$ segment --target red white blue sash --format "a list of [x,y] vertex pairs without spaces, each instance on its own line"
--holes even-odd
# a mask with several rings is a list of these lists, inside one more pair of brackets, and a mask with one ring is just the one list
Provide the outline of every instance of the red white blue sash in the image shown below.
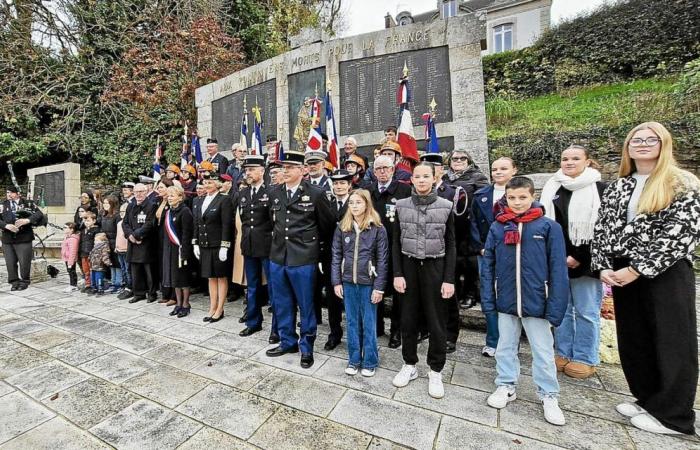
[[174,219],[172,215],[170,209],[166,210],[165,226],[166,232],[171,243],[181,248],[181,243],[175,231],[174,223]]

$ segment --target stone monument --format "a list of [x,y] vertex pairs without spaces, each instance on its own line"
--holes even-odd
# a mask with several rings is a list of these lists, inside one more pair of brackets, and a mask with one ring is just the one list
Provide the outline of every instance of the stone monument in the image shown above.
[[[424,24],[403,26],[341,39],[325,40],[323,33],[309,34],[293,41],[297,48],[196,89],[195,102],[198,113],[198,133],[201,138],[217,137],[222,151],[229,150],[233,143],[238,142],[243,111],[243,98],[247,99],[248,112],[256,100],[262,110],[263,136],[276,135],[288,149],[295,149],[297,144],[293,137],[299,111],[306,97],[313,97],[317,90],[323,98],[327,80],[330,84],[340,147],[346,137],[353,136],[358,141],[359,151],[372,159],[371,150],[382,138],[384,128],[398,123],[397,86],[405,63],[408,68],[413,97],[410,107],[419,150],[425,149],[422,116],[433,97],[437,103],[436,126],[441,152],[458,148],[469,150],[480,167],[488,167],[485,108],[481,56],[481,41],[486,32],[484,18],[472,14]],[[254,129],[249,115],[249,133]]]

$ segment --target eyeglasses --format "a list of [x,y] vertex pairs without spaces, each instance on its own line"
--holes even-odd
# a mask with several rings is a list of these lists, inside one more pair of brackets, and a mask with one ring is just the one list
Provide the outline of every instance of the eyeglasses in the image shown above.
[[464,156],[465,157],[454,157],[450,160],[454,161],[458,161],[461,162],[468,161],[468,157]]
[[629,141],[629,145],[634,147],[649,146],[649,147],[654,146],[661,142],[661,140],[657,137],[649,137],[645,139],[639,138],[634,138]]
[[385,166],[381,167],[374,167],[375,172],[388,171],[393,168],[390,166]]

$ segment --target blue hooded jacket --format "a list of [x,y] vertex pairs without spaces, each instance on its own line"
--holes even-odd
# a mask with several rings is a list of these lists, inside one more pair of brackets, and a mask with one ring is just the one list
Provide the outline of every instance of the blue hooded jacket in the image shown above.
[[487,312],[495,311],[523,317],[545,318],[556,328],[562,321],[567,307],[569,295],[569,284],[566,261],[565,241],[560,225],[554,221],[545,217],[541,217],[531,222],[519,224],[521,235],[520,243],[516,245],[507,245],[504,241],[504,225],[496,220],[490,227],[480,268],[482,311]]

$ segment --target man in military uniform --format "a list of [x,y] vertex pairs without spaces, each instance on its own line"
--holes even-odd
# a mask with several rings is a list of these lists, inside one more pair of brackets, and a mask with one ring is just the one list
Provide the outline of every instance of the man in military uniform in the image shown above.
[[220,175],[225,174],[228,168],[229,164],[228,159],[218,152],[218,140],[214,138],[208,138],[207,141],[206,150],[208,155],[207,159],[213,166],[215,172]]
[[[309,368],[314,364],[313,349],[317,327],[313,301],[314,285],[317,267],[320,260],[320,241],[330,242],[330,236],[335,220],[326,195],[318,189],[313,188],[309,182],[302,179],[303,174],[304,154],[296,152],[286,152],[282,161],[285,183],[270,190],[270,214],[273,224],[272,244],[270,251],[270,277],[274,294],[273,309],[277,321],[280,338],[279,346],[267,351],[267,356],[274,357],[301,351],[301,368]],[[301,317],[300,338],[296,332],[296,308],[298,304]]]
[[9,186],[6,191],[6,199],[0,208],[0,229],[2,233],[2,246],[8,273],[8,282],[11,286],[12,291],[27,289],[30,283],[31,263],[33,254],[32,247],[32,242],[34,238],[33,227],[41,225],[44,219],[44,215],[31,200],[22,199],[16,186]]
[[305,154],[305,162],[308,167],[309,180],[310,184],[322,190],[330,197],[331,185],[330,178],[325,175],[324,170],[324,166],[326,159],[326,153],[319,151],[307,151]]
[[157,300],[157,281],[154,277],[153,266],[157,264],[157,231],[155,215],[158,205],[146,199],[147,187],[140,183],[134,186],[135,201],[129,204],[122,224],[125,237],[128,241],[127,258],[131,268],[134,297],[130,299],[128,303],[134,303],[146,299],[147,294],[149,303]]
[[[240,336],[249,336],[261,330],[263,321],[261,296],[263,272],[268,281],[268,291],[271,302],[273,298],[270,289],[269,258],[271,241],[272,225],[269,214],[270,198],[267,187],[264,182],[265,160],[264,155],[250,155],[245,158],[243,165],[247,187],[241,189],[239,199],[242,234],[240,246],[244,259],[244,267],[247,286],[246,327],[240,332]],[[273,319],[270,342],[276,344],[279,340],[276,323],[273,315]]]
[[[411,196],[411,186],[394,179],[394,162],[392,158],[385,156],[379,156],[374,163],[374,169],[377,180],[372,185],[370,189],[374,206],[381,218],[390,242],[392,238],[393,224],[395,217],[395,207],[398,200]],[[392,304],[389,347],[398,348],[401,344],[400,323],[401,319],[400,308],[400,294],[394,292]],[[379,337],[384,334],[384,304],[378,304],[377,324],[377,333]],[[393,284],[392,280],[388,280],[385,295],[391,295]],[[392,274],[391,264],[392,258],[390,245],[388,259],[390,266],[387,274]]]
[[[324,250],[322,264],[324,276],[322,278],[326,292],[326,303],[328,311],[328,320],[330,328],[330,333],[324,349],[328,351],[332,350],[340,344],[343,335],[342,322],[343,300],[336,296],[330,279],[330,274],[332,255],[329,243]],[[331,209],[335,215],[335,221],[337,225],[344,216],[348,208],[348,200],[350,195],[352,175],[346,170],[341,169],[334,172],[331,176],[333,187],[333,196],[331,200]]]

